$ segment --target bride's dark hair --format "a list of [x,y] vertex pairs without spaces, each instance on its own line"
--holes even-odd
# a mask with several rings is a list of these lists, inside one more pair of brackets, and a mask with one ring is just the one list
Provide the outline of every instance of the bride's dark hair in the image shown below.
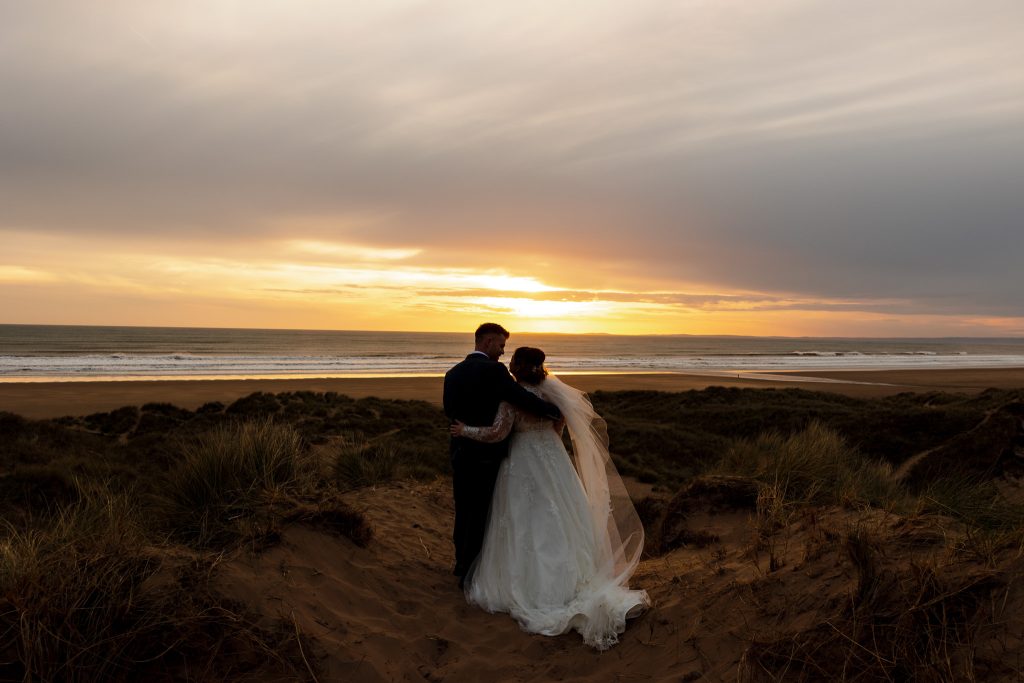
[[514,351],[510,363],[510,371],[517,380],[524,383],[534,385],[538,384],[544,380],[548,373],[543,364],[546,358],[545,354],[541,349],[532,347],[519,347]]

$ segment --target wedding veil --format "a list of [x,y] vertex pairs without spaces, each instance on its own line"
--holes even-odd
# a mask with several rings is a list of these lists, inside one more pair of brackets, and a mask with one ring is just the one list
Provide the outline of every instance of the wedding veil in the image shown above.
[[548,375],[541,386],[545,397],[559,407],[565,419],[572,443],[575,465],[588,499],[590,513],[597,538],[600,565],[616,583],[624,586],[637,567],[643,549],[644,535],[643,527],[609,454],[607,424],[594,410],[591,402],[585,393],[566,384],[553,375]]

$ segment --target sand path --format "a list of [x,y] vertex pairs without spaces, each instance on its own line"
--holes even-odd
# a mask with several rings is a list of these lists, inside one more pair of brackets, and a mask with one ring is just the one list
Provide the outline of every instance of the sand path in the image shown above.
[[[720,537],[720,542],[708,548],[681,548],[663,557],[643,560],[632,585],[648,590],[655,608],[630,623],[619,644],[603,654],[587,648],[576,633],[551,638],[523,633],[508,615],[488,614],[467,605],[452,576],[450,486],[444,479],[429,483],[398,483],[348,494],[350,502],[364,511],[376,531],[374,540],[365,550],[344,539],[302,526],[288,527],[281,544],[257,555],[242,554],[220,565],[218,583],[231,596],[246,602],[270,619],[292,620],[316,641],[308,655],[318,664],[320,681],[511,681],[537,683],[549,681],[640,681],[735,680],[738,665],[752,633],[771,630],[776,614],[762,616],[763,601],[757,592],[764,582],[779,583],[767,575],[769,552],[753,551],[750,513],[695,514],[689,523]],[[851,575],[830,559],[811,579],[796,571],[806,547],[798,541],[771,549],[778,559],[795,567],[779,607],[790,618],[799,618],[800,601],[850,590]]]

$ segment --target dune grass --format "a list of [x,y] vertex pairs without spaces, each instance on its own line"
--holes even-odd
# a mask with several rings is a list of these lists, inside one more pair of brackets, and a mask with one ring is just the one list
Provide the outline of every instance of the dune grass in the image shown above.
[[856,586],[847,596],[833,604],[822,602],[815,622],[773,638],[753,637],[738,666],[738,680],[753,683],[773,681],[971,681],[986,680],[977,657],[978,642],[987,629],[995,627],[1000,616],[999,601],[1004,600],[1011,574],[961,562],[914,561],[906,564],[899,556],[889,558],[882,549],[886,541],[859,527],[842,534],[839,550],[856,574]]
[[[243,607],[217,596],[204,581],[194,581],[195,569],[206,562],[198,558],[189,565],[169,558],[146,537],[139,508],[130,496],[87,485],[78,501],[29,530],[6,526],[0,545],[0,676],[5,680],[89,683],[131,681],[146,677],[162,681],[177,678],[176,672],[203,680],[221,680],[247,668],[291,674],[296,681],[306,678],[297,649],[297,637],[289,627],[269,630],[247,615]],[[236,653],[255,650],[261,652],[260,663],[241,661]]]
[[754,438],[733,441],[712,473],[744,477],[757,483],[758,491],[754,521],[761,548],[768,550],[770,573],[782,568],[773,549],[800,525],[792,523],[822,506],[883,509],[912,525],[915,519],[939,531],[941,553],[927,553],[906,563],[903,552],[886,553],[881,549],[899,547],[899,539],[857,526],[841,532],[841,551],[857,576],[856,588],[839,605],[824,602],[817,608],[820,622],[768,639],[754,635],[738,669],[740,681],[883,681],[906,680],[964,681],[981,680],[974,652],[981,633],[997,626],[999,600],[1004,602],[1017,573],[1017,559],[1024,554],[1024,507],[1006,500],[991,479],[954,471],[919,490],[910,490],[895,477],[890,463],[873,461],[849,446],[837,431],[814,421],[804,429],[785,436],[773,430]]
[[333,464],[333,472],[336,483],[343,490],[379,485],[394,480],[402,474],[402,460],[399,454],[399,450],[395,443],[388,439],[372,441],[349,438],[339,441]]
[[788,524],[789,512],[797,507],[811,505],[867,506],[888,509],[894,509],[907,505],[908,494],[894,476],[892,468],[888,463],[871,460],[852,448],[838,432],[814,420],[805,429],[784,437],[778,430],[768,431],[753,439],[737,439],[727,447],[720,461],[709,471],[714,474],[747,477],[758,483],[758,511],[759,527],[766,531]]
[[240,527],[251,520],[258,510],[261,498],[279,491],[292,491],[312,486],[317,473],[301,437],[292,427],[263,419],[250,422],[229,422],[197,437],[183,439],[180,446],[180,459],[167,473],[158,499],[168,531],[178,537],[201,545],[222,544],[240,534]]
[[[0,679],[44,681],[136,681],[144,670],[163,680],[197,677],[202,680],[230,680],[250,670],[306,681],[314,675],[299,646],[304,637],[291,622],[269,627],[238,604],[222,598],[209,582],[221,552],[252,538],[256,524],[307,523],[344,535],[365,546],[373,535],[363,516],[335,497],[317,495],[323,483],[306,444],[293,428],[264,419],[251,422],[227,422],[204,433],[179,436],[170,447],[180,449],[171,466],[144,492],[125,486],[111,487],[93,476],[71,477],[73,492],[25,514],[10,517],[0,531]],[[197,550],[172,548],[178,540]]]
[[977,395],[929,393],[910,393],[876,399],[863,399],[800,389],[748,389],[712,387],[704,390],[670,393],[646,391],[596,392],[591,397],[596,409],[607,420],[613,456],[621,472],[670,490],[715,466],[731,443],[737,440],[754,440],[770,429],[786,436],[803,430],[815,421],[835,431],[849,446],[872,459],[898,466],[916,453],[936,447],[973,428],[994,408],[1015,401],[1024,401],[1024,391],[987,391]]
[[990,532],[1005,532],[1021,528],[1024,524],[1024,506],[1008,502],[991,479],[984,479],[971,475],[941,478],[928,484],[918,496],[918,507],[920,512],[949,516],[961,522],[970,528]]
[[787,525],[793,513],[810,505],[838,505],[848,507],[871,507],[908,516],[931,514],[949,518],[980,540],[985,534],[990,539],[998,535],[1007,545],[1019,535],[1024,540],[1024,506],[1007,501],[991,479],[968,472],[952,472],[931,482],[920,491],[908,489],[895,475],[889,462],[871,460],[850,446],[837,431],[815,421],[801,431],[785,436],[773,429],[753,439],[742,439],[732,442],[709,473],[745,477],[758,483],[758,529],[767,533]]
[[159,563],[141,553],[142,541],[135,508],[125,496],[94,493],[72,507],[62,510],[47,528],[22,530],[9,528],[0,546],[0,639],[12,649],[2,660],[16,663],[7,671],[27,680],[58,681],[125,680],[130,663],[157,656],[143,635],[157,629],[166,616],[148,608],[138,599],[143,585],[155,572]]
[[[292,623],[268,630],[210,588],[219,555],[234,548],[258,552],[289,523],[313,524],[367,546],[374,536],[364,517],[344,504],[345,491],[408,477],[428,478],[449,474],[446,421],[436,405],[295,391],[287,394],[254,394],[228,406],[212,403],[192,412],[161,403],[51,421],[32,421],[0,413],[0,508],[7,523],[0,532],[0,663],[0,680],[130,680],[149,670],[173,680],[186,665],[194,679],[221,680],[272,668],[290,679],[311,679]],[[1023,392],[987,392],[978,396],[907,395],[871,401],[797,390],[710,389],[699,393],[597,392],[593,403],[608,422],[613,455],[621,470],[671,493],[701,474],[717,473],[755,509],[758,533],[766,540],[813,506],[887,510],[908,517],[939,518],[952,529],[946,562],[976,562],[988,572],[944,572],[927,563],[910,570],[889,566],[879,540],[852,532],[843,538],[845,557],[858,571],[857,593],[811,630],[752,643],[742,669],[747,680],[822,680],[823,665],[835,680],[946,680],[972,671],[965,654],[994,584],[986,582],[1008,553],[1024,551],[1024,513],[1000,496],[991,471],[941,472],[909,492],[892,467],[974,429],[993,408],[1024,397]],[[646,517],[685,517],[686,508],[663,506]],[[945,668],[930,668],[923,658],[942,656]]]

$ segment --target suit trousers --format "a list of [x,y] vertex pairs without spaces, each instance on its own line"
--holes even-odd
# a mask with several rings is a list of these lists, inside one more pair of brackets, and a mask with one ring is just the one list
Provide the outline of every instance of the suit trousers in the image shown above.
[[453,572],[456,576],[465,577],[481,550],[489,516],[491,500],[496,479],[502,458],[495,458],[491,453],[481,454],[472,448],[454,448],[451,457],[453,473],[453,492],[455,511],[453,538],[456,558]]

